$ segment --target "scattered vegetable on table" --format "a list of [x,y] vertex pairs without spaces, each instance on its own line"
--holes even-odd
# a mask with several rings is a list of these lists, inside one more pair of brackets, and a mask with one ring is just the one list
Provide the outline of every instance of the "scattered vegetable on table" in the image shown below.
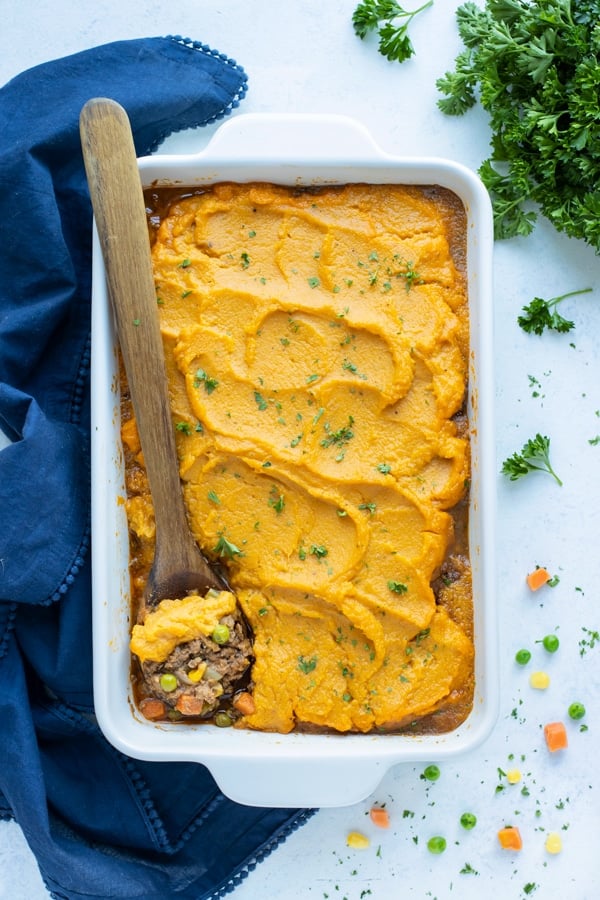
[[544,636],[541,640],[535,642],[537,643],[541,643],[546,651],[550,653],[555,653],[558,649],[560,645],[559,638],[554,634],[549,634]]
[[600,249],[600,112],[597,86],[600,79],[600,45],[597,26],[600,9],[599,0],[487,0],[481,8],[471,1],[459,6],[456,15],[459,34],[465,46],[455,59],[454,69],[436,80],[443,97],[437,102],[444,114],[461,115],[478,102],[488,114],[491,131],[491,154],[480,166],[480,175],[492,198],[496,238],[508,238],[531,233],[540,211],[557,230]]
[[461,815],[460,819],[460,823],[462,827],[466,830],[472,830],[476,826],[477,822],[477,818],[472,812],[466,812]]
[[549,571],[544,567],[540,566],[536,566],[536,568],[526,576],[526,582],[531,591],[535,591],[551,581],[551,576]]
[[390,817],[388,811],[384,807],[378,806],[373,806],[370,810],[370,818],[374,825],[380,828],[384,828],[386,829],[390,827]]
[[438,780],[441,773],[439,768],[436,764],[431,764],[426,767],[421,775],[421,779],[433,782]]
[[370,839],[362,833],[357,831],[352,831],[348,833],[346,840],[347,846],[352,849],[362,850],[367,849],[370,845]]
[[547,747],[550,752],[554,752],[568,748],[568,740],[566,728],[563,722],[551,722],[544,725],[544,735]]
[[545,844],[545,848],[547,852],[553,855],[560,853],[562,849],[562,839],[560,835],[556,832],[550,832],[546,838]]
[[578,702],[573,702],[568,708],[568,714],[571,719],[575,720],[579,720],[584,717],[586,712],[585,707],[582,703]]
[[443,853],[446,849],[447,844],[446,839],[442,836],[437,835],[432,837],[428,841],[427,846],[429,851],[433,854],[439,854]]
[[544,671],[538,670],[531,674],[529,681],[531,687],[537,690],[546,690],[550,684],[550,676]]
[[508,850],[519,851],[523,848],[523,843],[519,829],[515,826],[505,826],[498,831],[498,839],[501,847]]

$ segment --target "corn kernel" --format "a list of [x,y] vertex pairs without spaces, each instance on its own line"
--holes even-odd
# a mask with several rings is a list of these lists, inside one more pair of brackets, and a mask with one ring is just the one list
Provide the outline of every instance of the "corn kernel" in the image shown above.
[[516,768],[511,769],[506,772],[507,781],[511,784],[518,784],[521,780],[521,771]]
[[193,683],[197,683],[201,681],[203,677],[207,667],[207,663],[203,662],[194,670],[188,672],[188,676],[189,680]]
[[550,683],[550,679],[549,675],[545,672],[541,671],[536,671],[531,674],[529,681],[531,687],[537,689],[542,690],[547,689]]
[[370,841],[368,837],[359,832],[353,831],[348,834],[346,840],[347,846],[353,849],[367,849],[370,845]]
[[548,833],[545,843],[545,848],[548,853],[553,854],[557,854],[561,852],[562,848],[562,840],[561,835],[555,832]]

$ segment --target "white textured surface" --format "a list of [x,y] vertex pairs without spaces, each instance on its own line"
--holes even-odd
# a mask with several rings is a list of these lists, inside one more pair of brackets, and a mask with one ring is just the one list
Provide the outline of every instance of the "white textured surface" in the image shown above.
[[[600,829],[597,774],[600,644],[580,655],[581,629],[600,630],[597,590],[599,570],[597,543],[600,447],[588,443],[600,433],[600,261],[587,246],[560,237],[543,222],[532,237],[497,245],[495,259],[495,303],[497,388],[498,464],[538,431],[551,436],[553,464],[565,483],[561,489],[543,474],[513,485],[498,476],[498,561],[502,694],[500,718],[491,739],[467,758],[443,765],[440,781],[428,786],[420,777],[421,767],[396,768],[370,799],[356,806],[322,811],[255,870],[233,896],[238,900],[277,896],[283,900],[434,898],[481,898],[500,882],[503,898],[515,900],[528,896],[593,900],[600,895],[600,868],[596,846]],[[3,0],[0,36],[0,82],[37,63],[112,40],[172,33],[202,41],[240,61],[249,75],[249,92],[239,112],[332,112],[349,114],[364,122],[382,148],[393,153],[448,156],[475,169],[486,154],[489,137],[485,116],[477,109],[461,119],[447,119],[436,109],[435,79],[451,66],[460,45],[455,26],[456,0],[439,0],[411,28],[418,56],[401,66],[384,61],[371,43],[360,43],[351,30],[354,0],[229,0],[219,3],[184,0],[168,4],[152,0],[34,0]],[[35,863],[16,824],[0,822],[0,898],[40,900],[46,896]],[[535,296],[549,297],[591,285],[595,292],[566,302],[562,312],[577,323],[571,335],[526,336],[515,323],[521,307]],[[561,756],[548,756],[540,729],[546,721],[563,718],[573,699],[586,703],[588,732],[569,722],[570,748]],[[524,585],[524,575],[537,564],[545,564],[561,578],[558,586],[531,596]],[[519,824],[525,849],[516,855],[499,850],[495,831],[505,823]],[[366,814],[371,801],[385,802],[393,820],[390,831],[375,831]],[[187,151],[204,145],[208,132],[173,137],[162,149]],[[348,851],[344,839],[349,829],[361,829],[373,839],[365,851]],[[530,689],[527,676],[534,667],[549,671],[552,681],[546,693]],[[544,851],[544,839],[548,831],[560,831],[564,852],[554,857]],[[562,642],[553,658],[534,642],[555,629]],[[442,856],[430,856],[425,844],[432,834],[444,834],[449,846]],[[514,665],[514,652],[523,645],[533,650],[532,665],[525,671]],[[465,808],[478,814],[478,826],[467,834],[457,822]],[[519,767],[522,783],[509,786],[497,771]],[[467,862],[478,874],[460,873]]]

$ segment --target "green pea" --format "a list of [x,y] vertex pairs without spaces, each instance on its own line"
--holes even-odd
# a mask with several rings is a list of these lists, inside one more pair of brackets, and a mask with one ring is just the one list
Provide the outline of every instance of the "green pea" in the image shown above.
[[573,702],[568,709],[568,714],[572,720],[578,720],[584,717],[586,713],[585,707],[582,703],[578,702]]
[[526,649],[520,649],[515,655],[516,662],[520,665],[526,665],[530,661],[531,657],[531,652]]
[[460,823],[463,828],[467,830],[473,829],[477,823],[477,819],[475,815],[469,812],[466,812],[461,815],[460,819]]
[[225,644],[229,641],[230,637],[230,631],[229,627],[225,624],[219,623],[215,627],[212,633],[212,640],[216,643],[221,645]]
[[438,766],[433,764],[427,766],[423,772],[421,777],[425,780],[433,782],[438,780],[440,776],[440,770]]
[[429,839],[427,846],[429,851],[434,854],[440,854],[444,852],[446,848],[447,844],[446,839],[441,836],[434,836]]
[[233,723],[232,719],[228,713],[224,711],[220,711],[215,714],[214,721],[215,725],[221,728],[226,727],[230,727]]
[[559,646],[559,640],[557,636],[553,634],[548,634],[543,638],[542,643],[547,652],[553,653],[556,652]]
[[160,681],[159,681],[161,689],[166,692],[170,692],[175,691],[178,685],[178,681],[175,675],[171,673],[163,673],[160,677]]

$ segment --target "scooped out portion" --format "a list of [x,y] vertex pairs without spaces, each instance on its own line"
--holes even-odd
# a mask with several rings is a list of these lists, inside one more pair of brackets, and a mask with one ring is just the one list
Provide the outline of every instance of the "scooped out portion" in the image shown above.
[[[250,628],[252,648],[232,634],[229,650],[252,662],[236,726],[283,733],[296,729],[342,732],[453,730],[469,713],[473,696],[472,596],[466,522],[470,476],[469,427],[466,412],[469,354],[465,210],[455,194],[435,186],[349,184],[308,189],[253,183],[214,185],[184,194],[150,197],[154,270],[183,490],[192,532],[206,556],[223,566]],[[213,649],[207,610],[189,597],[158,610],[158,636],[150,638],[150,614],[142,626],[144,640],[162,648],[158,659],[134,628],[132,650],[153,699],[173,706],[185,716],[220,709],[214,679],[221,647]],[[131,418],[125,417],[122,436],[129,455],[128,500],[134,593],[140,597],[153,542],[152,510]],[[229,625],[230,609],[214,609],[215,622]],[[227,691],[226,675],[216,682]]]
[[236,614],[236,597],[230,592],[209,591],[206,596],[190,595],[181,599],[167,599],[147,613],[142,623],[134,625],[130,646],[139,661],[145,685],[154,702],[142,704],[142,710],[148,718],[162,718],[172,710],[183,716],[211,717],[223,701],[232,696],[252,661],[252,645]]

